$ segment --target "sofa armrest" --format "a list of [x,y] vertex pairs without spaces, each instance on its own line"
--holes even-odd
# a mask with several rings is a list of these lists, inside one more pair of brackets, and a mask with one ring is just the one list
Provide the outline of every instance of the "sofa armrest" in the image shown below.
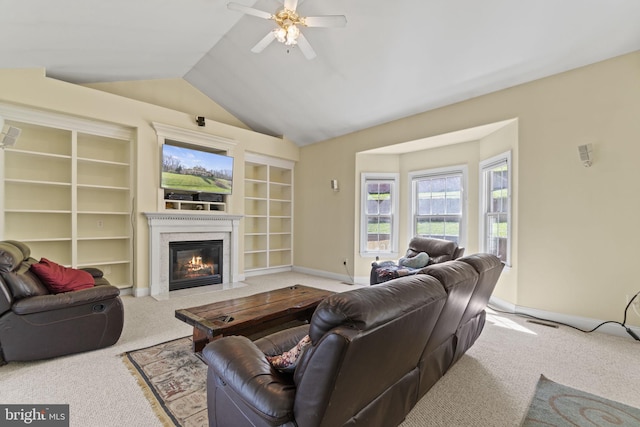
[[297,345],[302,338],[309,333],[309,325],[307,324],[279,331],[254,341],[254,343],[265,355],[272,356],[278,355],[290,350]]
[[90,273],[94,279],[97,278],[102,278],[103,276],[103,271],[97,268],[87,267],[89,268],[81,268],[80,270]]
[[14,303],[11,310],[18,315],[24,315],[60,309],[88,304],[97,303],[101,301],[110,300],[118,297],[120,292],[118,288],[110,285],[104,285],[71,292],[36,296],[22,299]]
[[[251,407],[257,414],[271,421],[278,420],[287,420],[292,417],[295,394],[295,386],[291,375],[280,373],[269,364],[264,353],[251,341],[247,338],[242,336],[227,336],[209,343],[204,349],[202,353],[210,371],[216,375]],[[212,383],[207,386],[212,387]]]

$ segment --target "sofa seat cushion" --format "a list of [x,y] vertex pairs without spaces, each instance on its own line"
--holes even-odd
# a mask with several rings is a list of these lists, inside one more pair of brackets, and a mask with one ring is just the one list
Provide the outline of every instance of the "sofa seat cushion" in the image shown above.
[[40,262],[31,265],[31,270],[36,274],[51,293],[59,293],[75,291],[83,289],[87,289],[95,286],[95,280],[91,274],[85,271],[65,267],[45,258],[41,258]]

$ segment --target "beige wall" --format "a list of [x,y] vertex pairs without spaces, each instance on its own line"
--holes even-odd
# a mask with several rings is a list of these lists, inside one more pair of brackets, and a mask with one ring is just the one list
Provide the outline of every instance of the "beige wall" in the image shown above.
[[249,129],[246,125],[183,79],[177,78],[175,79],[164,79],[86,84],[85,86],[151,104],[190,114],[194,118],[200,116],[222,123],[242,128]]
[[[361,275],[367,262],[359,259],[357,227],[359,172],[365,168],[355,159],[358,152],[515,118],[518,122],[515,158],[517,162],[514,235],[516,242],[514,268],[500,283],[499,295],[515,305],[597,319],[621,319],[626,295],[640,291],[633,260],[635,244],[640,236],[640,225],[634,218],[640,208],[640,199],[636,198],[640,169],[635,164],[640,152],[640,51],[627,55],[365,130],[302,148],[296,174],[296,199],[306,201],[296,205],[295,238],[295,264],[301,267],[343,274],[342,258],[354,260],[352,267]],[[577,146],[594,143],[594,164],[586,169],[579,160]],[[494,141],[478,151],[478,157],[489,156],[500,151],[504,142]],[[333,193],[328,186],[329,179],[338,179],[342,186],[340,193]],[[442,156],[443,165],[464,162]],[[632,314],[631,324],[640,324],[638,317]]]
[[[215,117],[210,117],[205,127],[198,127],[191,112],[176,111],[168,107],[154,105],[106,92],[107,86],[116,91],[117,84],[103,86],[102,91],[47,78],[43,69],[22,70],[0,70],[0,101],[46,110],[115,123],[133,128],[136,137],[135,154],[137,165],[135,184],[135,228],[134,283],[139,289],[148,288],[148,226],[144,212],[154,212],[158,210],[159,162],[158,140],[151,122],[157,122],[223,137],[236,141],[238,145],[234,152],[236,159],[235,166],[234,192],[231,202],[231,213],[242,214],[244,209],[243,197],[244,153],[248,151],[298,161],[299,149],[289,141],[264,135],[215,121]],[[158,100],[178,99],[184,96],[185,85],[170,84],[166,87],[163,96],[157,95]],[[137,82],[135,94],[144,93],[143,83]],[[220,107],[211,103],[210,114]],[[149,83],[157,91],[157,81]],[[243,239],[239,240],[241,254],[243,249]],[[242,257],[239,268],[243,270]],[[224,114],[222,120],[228,119]]]

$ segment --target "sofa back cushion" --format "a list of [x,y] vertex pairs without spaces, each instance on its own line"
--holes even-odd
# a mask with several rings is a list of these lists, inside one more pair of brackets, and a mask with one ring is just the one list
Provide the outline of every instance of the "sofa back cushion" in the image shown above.
[[10,272],[17,268],[20,263],[29,256],[25,257],[21,249],[8,241],[2,241],[0,244],[0,273]]
[[412,257],[422,252],[426,252],[430,259],[430,264],[443,262],[454,259],[454,255],[458,247],[457,243],[448,240],[422,237],[416,235],[410,242],[406,257]]
[[478,280],[470,301],[463,315],[461,323],[465,323],[483,311],[484,311],[493,292],[503,269],[504,265],[498,257],[489,254],[479,253],[460,258],[459,261],[467,263],[478,272]]
[[417,396],[418,377],[416,368],[424,347],[445,302],[446,294],[436,279],[424,275],[403,278],[402,282],[392,281],[381,285],[335,294],[325,299],[317,308],[312,318],[309,331],[312,343],[300,360],[294,376],[297,388],[294,406],[295,418],[299,425],[318,426],[330,426],[343,425],[377,398],[400,382],[405,389],[403,393],[394,393],[404,402],[414,404]]
[[30,266],[38,261],[30,257],[30,250],[25,244],[13,241],[4,241],[0,243],[0,274],[15,300],[33,296],[46,295],[50,293],[41,282],[30,270]]
[[34,296],[47,295],[50,293],[40,280],[30,269],[31,264],[36,263],[35,259],[30,258],[29,260],[22,262],[18,268],[14,271],[9,273],[1,273],[3,279],[8,285],[15,300]]

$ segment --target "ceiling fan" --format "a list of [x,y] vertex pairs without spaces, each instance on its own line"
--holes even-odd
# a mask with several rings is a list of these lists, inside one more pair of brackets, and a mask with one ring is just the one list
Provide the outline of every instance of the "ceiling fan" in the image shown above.
[[298,0],[284,0],[283,8],[274,14],[232,2],[227,4],[229,9],[242,12],[248,15],[275,21],[277,25],[275,29],[271,31],[250,50],[255,53],[261,52],[272,42],[276,40],[288,46],[298,46],[307,59],[312,59],[317,55],[302,32],[299,27],[344,27],[346,24],[346,17],[342,15],[310,16],[306,17],[300,16],[296,11]]

